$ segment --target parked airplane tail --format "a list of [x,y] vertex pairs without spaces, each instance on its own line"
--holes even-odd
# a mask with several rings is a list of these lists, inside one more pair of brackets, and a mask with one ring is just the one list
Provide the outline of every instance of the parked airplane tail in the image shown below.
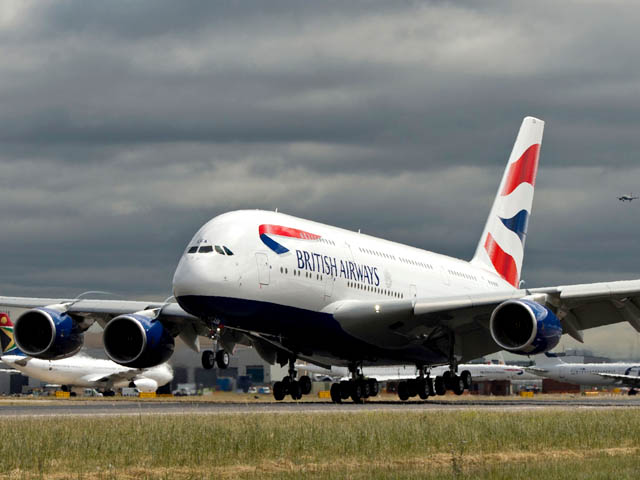
[[543,134],[544,121],[531,117],[525,117],[519,131],[483,232],[471,263],[496,273],[516,288],[519,285],[524,254],[524,248],[529,218],[531,213],[540,148]]
[[13,325],[8,314],[4,313],[0,313],[0,343],[2,355],[24,355],[22,351],[19,350],[14,340]]
[[557,356],[557,354],[547,352],[542,354],[536,355],[533,357],[535,362],[535,366],[545,366],[562,364],[564,363],[561,358]]

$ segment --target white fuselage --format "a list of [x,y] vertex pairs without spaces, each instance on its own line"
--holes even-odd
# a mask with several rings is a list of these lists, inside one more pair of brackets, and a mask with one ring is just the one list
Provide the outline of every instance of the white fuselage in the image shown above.
[[632,375],[640,376],[640,367],[638,364],[616,363],[611,364],[597,363],[584,364],[568,363],[562,363],[553,365],[540,365],[540,372],[533,369],[531,371],[541,377],[584,386],[604,386],[620,384],[620,381],[613,378],[609,378],[599,374]]
[[[174,274],[173,287],[175,297],[185,310],[201,318],[215,318],[224,324],[269,335],[308,336],[322,336],[326,347],[326,336],[339,334],[321,316],[331,316],[333,305],[344,300],[389,300],[410,302],[419,297],[442,298],[474,293],[514,291],[514,287],[493,272],[467,262],[405,245],[275,212],[261,211],[235,211],[216,217],[203,226],[188,245]],[[274,226],[304,232],[296,237],[267,233],[261,236],[260,231],[275,230]],[[379,358],[378,364],[394,364],[399,358],[388,352],[388,358]],[[341,356],[325,352],[331,363],[342,360]],[[433,363],[446,363],[446,357],[425,359]],[[232,252],[231,256],[219,252],[225,247]]]
[[158,387],[166,384],[174,378],[171,368],[166,364],[143,370],[127,368],[109,360],[96,359],[83,355],[79,355],[59,360],[45,360],[19,355],[3,355],[0,359],[6,364],[26,375],[48,383],[81,387],[112,389],[126,387],[133,381],[141,391],[155,391]]

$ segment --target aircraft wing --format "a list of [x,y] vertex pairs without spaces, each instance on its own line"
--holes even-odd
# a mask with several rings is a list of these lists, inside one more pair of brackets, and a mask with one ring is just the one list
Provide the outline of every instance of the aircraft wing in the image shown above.
[[408,300],[352,301],[340,301],[330,305],[326,310],[334,315],[345,331],[371,344],[386,348],[401,348],[414,343],[428,346],[445,354],[449,351],[451,334],[455,335],[456,354],[464,361],[479,357],[501,349],[494,341],[489,330],[489,322],[492,311],[501,303],[511,299],[528,298],[548,307],[555,312],[563,327],[563,331],[579,341],[583,341],[582,330],[625,321],[630,323],[640,333],[640,280],[600,283],[474,294],[442,298],[421,298]]
[[101,383],[107,383],[112,384],[121,381],[132,381],[142,373],[142,370],[135,369],[137,370],[132,370],[117,372],[107,375],[101,375],[101,374],[90,376],[85,377],[85,380],[92,382]]
[[119,300],[75,299],[36,298],[18,297],[0,297],[0,306],[26,309],[66,303],[70,304],[67,311],[72,315],[83,318],[90,322],[96,321],[103,327],[113,318],[119,315],[135,313],[140,311],[163,308],[159,318],[162,323],[171,331],[174,336],[179,334],[186,344],[195,351],[199,351],[198,335],[206,336],[208,332],[207,326],[199,319],[187,313],[176,303],[165,304],[158,302],[148,302]]
[[618,380],[622,385],[630,387],[640,387],[640,377],[633,375],[616,374],[604,373],[599,373],[597,374],[603,377]]

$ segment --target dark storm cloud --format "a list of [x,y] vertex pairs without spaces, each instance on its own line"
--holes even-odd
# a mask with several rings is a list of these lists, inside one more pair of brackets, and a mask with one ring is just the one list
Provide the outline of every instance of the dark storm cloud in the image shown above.
[[169,293],[172,271],[186,243],[204,221],[224,211],[241,208],[271,208],[464,258],[472,256],[522,116],[535,115],[547,121],[524,270],[527,285],[533,286],[639,277],[640,263],[635,240],[640,232],[637,205],[619,205],[616,194],[639,190],[640,176],[640,65],[635,60],[638,10],[626,2],[364,2],[109,2],[67,1],[50,3],[14,1],[0,5],[0,200],[3,216],[3,277],[0,288],[4,294],[72,296],[86,289],[105,289],[127,297],[163,298]]

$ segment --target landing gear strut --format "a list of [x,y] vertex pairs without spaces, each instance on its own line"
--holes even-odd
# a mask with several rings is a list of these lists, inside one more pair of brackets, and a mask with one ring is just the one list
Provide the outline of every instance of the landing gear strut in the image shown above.
[[311,378],[305,375],[296,380],[297,372],[295,369],[295,362],[296,358],[292,356],[289,359],[289,366],[288,375],[273,385],[273,392],[275,400],[280,401],[284,399],[287,394],[289,394],[293,400],[300,400],[302,396],[311,393],[312,387]]
[[225,369],[229,367],[230,361],[230,354],[223,349],[218,349],[218,341],[220,337],[221,330],[220,326],[216,329],[210,331],[210,338],[213,339],[214,345],[214,350],[203,350],[201,359],[203,368],[206,369],[212,369],[216,364],[219,369]]
[[351,398],[354,403],[361,403],[368,398],[377,396],[379,392],[379,382],[374,378],[365,378],[358,364],[352,363],[349,368],[352,378],[347,381],[343,381],[332,384],[330,391],[331,399],[333,403],[340,403],[344,400]]

